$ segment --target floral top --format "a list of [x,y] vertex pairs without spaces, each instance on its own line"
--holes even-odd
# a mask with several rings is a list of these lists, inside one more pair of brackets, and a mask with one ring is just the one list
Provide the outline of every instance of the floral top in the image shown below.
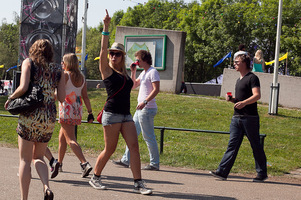
[[79,125],[81,124],[82,114],[82,108],[83,110],[82,102],[81,93],[83,86],[84,88],[85,81],[85,79],[80,87],[75,87],[72,82],[70,77],[70,73],[68,72],[69,79],[68,80],[66,84],[66,97],[64,102],[63,103],[59,103],[59,123],[64,123],[72,125]]

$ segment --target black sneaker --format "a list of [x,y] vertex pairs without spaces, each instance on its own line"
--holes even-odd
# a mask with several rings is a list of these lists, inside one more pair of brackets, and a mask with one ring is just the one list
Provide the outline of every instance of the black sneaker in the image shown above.
[[266,175],[257,175],[253,180],[253,182],[263,182],[268,179],[268,176]]
[[217,172],[210,171],[209,173],[213,176],[220,179],[221,180],[226,180],[227,178],[228,177],[224,176]]
[[55,178],[58,174],[59,172],[59,168],[60,164],[56,158],[52,164],[51,169],[51,179]]
[[159,168],[151,165],[148,165],[143,168],[142,169],[142,170],[146,170],[159,171]]
[[120,160],[116,161],[112,160],[112,162],[116,165],[122,166],[126,168],[129,168],[129,165],[125,163]]

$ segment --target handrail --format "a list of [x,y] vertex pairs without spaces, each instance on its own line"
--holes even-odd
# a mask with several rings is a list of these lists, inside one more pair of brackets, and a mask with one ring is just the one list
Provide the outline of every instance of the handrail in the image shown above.
[[[160,129],[160,154],[164,153],[163,152],[164,140],[164,131],[167,130],[172,130],[183,131],[198,132],[211,133],[226,134],[230,134],[230,132],[220,131],[207,130],[195,129],[176,128],[170,127],[156,126],[153,128],[158,129]],[[264,147],[264,140],[266,136],[266,134],[260,134],[260,142],[263,147]]]
[[[212,133],[223,134],[230,134],[230,132],[220,131],[208,130],[194,129],[176,128],[170,127],[158,126],[154,126],[154,129],[160,129],[160,154],[164,153],[163,152],[164,140],[164,131],[167,130],[183,131],[196,132]],[[266,134],[260,134],[260,142],[263,147],[264,147],[264,140],[266,136]],[[18,118],[18,115],[6,115],[0,114],[0,116],[5,117],[13,117]],[[77,138],[77,125],[75,128],[75,135]],[[80,122],[84,123],[88,123],[87,121],[83,120]],[[93,124],[101,124],[98,122],[93,122]],[[58,121],[58,117],[56,120]]]

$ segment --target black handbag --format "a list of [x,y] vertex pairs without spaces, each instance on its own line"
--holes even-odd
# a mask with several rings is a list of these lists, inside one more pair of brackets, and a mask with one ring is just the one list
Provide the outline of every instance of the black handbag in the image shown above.
[[32,112],[33,111],[38,108],[42,106],[43,104],[44,99],[43,90],[39,85],[33,83],[33,68],[34,66],[32,61],[30,58],[31,66],[31,81],[30,81],[28,89],[26,93],[20,97],[12,100],[9,103],[7,109],[11,114],[15,115]]

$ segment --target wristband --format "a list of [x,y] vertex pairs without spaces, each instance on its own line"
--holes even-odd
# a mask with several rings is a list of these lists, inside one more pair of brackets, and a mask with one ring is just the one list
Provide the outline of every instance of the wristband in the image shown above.
[[103,30],[102,35],[108,36],[110,33],[108,32],[104,32]]

